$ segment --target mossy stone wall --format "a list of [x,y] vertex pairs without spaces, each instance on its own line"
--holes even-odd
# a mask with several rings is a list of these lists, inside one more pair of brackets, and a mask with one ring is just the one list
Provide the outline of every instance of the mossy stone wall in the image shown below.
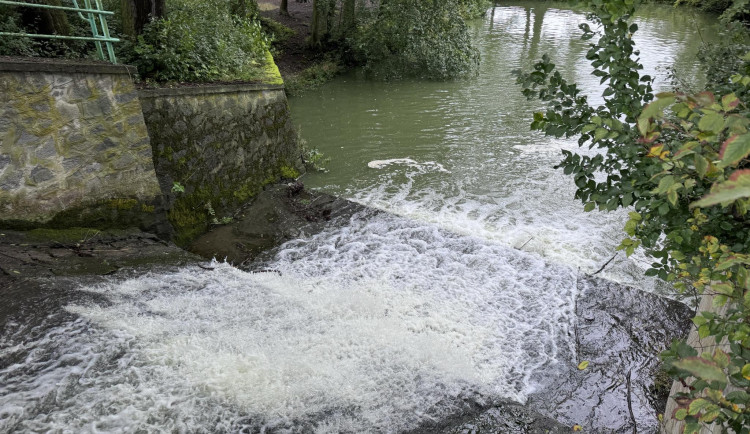
[[[264,185],[298,174],[301,167],[300,151],[283,86],[276,84],[244,84],[240,85],[218,85],[142,90],[139,94],[153,149],[157,175],[164,191],[168,192],[169,204],[168,218],[176,232],[176,243],[184,245],[207,230],[213,222],[232,216],[239,208],[262,189]],[[184,192],[171,191],[176,182],[184,188]]]
[[0,227],[68,227],[72,226],[111,227],[135,226],[160,232],[165,230],[160,189],[153,166],[152,151],[137,92],[132,82],[133,68],[115,65],[54,62],[4,61],[0,63]]

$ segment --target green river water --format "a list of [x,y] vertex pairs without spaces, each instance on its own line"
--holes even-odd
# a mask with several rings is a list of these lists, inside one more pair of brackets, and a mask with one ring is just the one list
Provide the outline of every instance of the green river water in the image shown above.
[[[319,89],[290,99],[293,116],[309,146],[321,150],[329,159],[326,173],[310,173],[303,178],[304,184],[414,219],[431,222],[458,233],[478,235],[529,251],[592,273],[611,257],[623,234],[624,212],[583,214],[581,204],[573,199],[574,187],[571,179],[554,170],[563,149],[578,149],[574,140],[548,138],[528,129],[533,112],[543,109],[538,102],[525,100],[511,73],[514,69],[527,69],[546,52],[569,81],[580,83],[592,103],[601,102],[599,78],[591,76],[589,62],[584,58],[589,43],[581,40],[578,24],[586,20],[583,12],[558,7],[550,2],[503,3],[470,27],[483,59],[477,78],[447,82],[411,81],[382,82],[370,81],[355,72],[338,78]],[[702,44],[716,39],[717,19],[691,10],[654,5],[642,8],[635,20],[641,29],[634,35],[645,73],[657,77],[656,89],[669,89],[668,69],[673,66],[684,87],[698,89],[704,78],[695,54]],[[656,281],[642,279],[646,259],[636,254],[630,261],[619,255],[603,275],[611,279],[653,289]]]

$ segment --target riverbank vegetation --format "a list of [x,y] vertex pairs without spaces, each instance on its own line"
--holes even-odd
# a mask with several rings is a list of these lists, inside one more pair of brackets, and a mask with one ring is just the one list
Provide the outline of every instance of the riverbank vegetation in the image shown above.
[[529,72],[516,73],[525,95],[548,103],[546,112],[535,114],[531,127],[550,136],[579,137],[579,145],[597,152],[566,152],[558,167],[573,178],[577,187],[576,197],[582,201],[585,211],[632,208],[620,248],[629,255],[641,247],[654,261],[646,274],[672,282],[680,291],[694,291],[711,296],[715,312],[698,312],[694,319],[700,338],[712,338],[720,347],[702,354],[684,342],[676,342],[662,355],[670,375],[689,390],[674,397],[679,405],[671,417],[686,421],[685,433],[698,432],[705,424],[716,423],[735,432],[746,432],[750,422],[750,228],[750,64],[750,46],[744,26],[736,22],[748,15],[747,1],[723,2],[721,13],[730,30],[723,44],[703,49],[702,56],[710,75],[705,91],[690,94],[677,91],[654,95],[652,77],[642,74],[632,36],[639,28],[629,20],[635,10],[634,1],[607,1],[588,1],[594,26],[581,24],[582,40],[592,41],[587,55],[593,74],[606,84],[603,106],[591,106],[575,84],[568,83],[546,56]]
[[[116,53],[121,62],[136,65],[142,79],[158,82],[249,81],[262,79],[269,60],[267,54],[274,36],[281,37],[277,23],[260,17],[255,0],[231,0],[215,2],[200,0],[104,0],[105,8],[117,14],[109,23],[112,33],[124,41],[116,45]],[[323,67],[323,74],[308,74],[314,82],[326,78],[343,66],[362,66],[374,76],[389,78],[408,76],[444,79],[468,76],[476,71],[479,58],[467,31],[466,20],[482,15],[489,6],[489,0],[449,0],[439,1],[397,0],[374,2],[356,2],[352,0],[315,0],[307,44],[324,55],[328,64],[338,64],[339,68]],[[77,35],[89,34],[88,23],[62,11],[35,10],[17,6],[0,6],[3,18],[0,22],[0,31]],[[11,55],[72,58],[93,57],[93,46],[84,42],[38,40],[25,38],[1,38],[0,55]],[[48,0],[51,5],[60,1]]]

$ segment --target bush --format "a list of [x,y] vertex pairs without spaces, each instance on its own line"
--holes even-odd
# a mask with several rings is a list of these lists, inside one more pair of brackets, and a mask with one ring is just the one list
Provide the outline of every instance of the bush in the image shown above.
[[464,19],[455,11],[460,10],[462,1],[454,0],[426,1],[422,0],[390,0],[368,15],[363,14],[364,18],[356,33],[350,42],[355,61],[364,65],[367,70],[375,75],[387,78],[414,76],[425,78],[445,79],[472,75],[476,72],[479,62],[479,52],[473,47]]
[[[60,58],[79,58],[96,56],[95,45],[90,41],[38,39],[24,37],[0,37],[0,55],[9,56],[43,57]],[[24,23],[19,7],[0,5],[0,32],[22,33],[39,34],[38,21]],[[88,22],[80,19],[77,14],[66,12],[69,24],[70,36],[92,36]]]
[[[703,311],[693,318],[700,338],[714,337],[715,342],[726,342],[728,350],[701,353],[683,342],[675,342],[670,350],[662,353],[667,372],[690,390],[673,398],[681,405],[671,417],[686,421],[685,433],[699,433],[702,424],[717,423],[725,431],[746,432],[750,422],[750,253],[750,113],[747,100],[737,96],[749,94],[750,78],[746,73],[750,57],[728,58],[727,71],[736,70],[716,88],[693,95],[666,93],[653,97],[651,76],[640,76],[632,36],[638,25],[627,23],[635,8],[630,0],[592,1],[587,2],[597,13],[589,15],[602,33],[587,53],[593,72],[606,85],[604,106],[592,107],[574,84],[567,84],[546,55],[530,73],[517,73],[526,96],[547,102],[547,112],[535,114],[532,127],[553,136],[579,136],[579,145],[601,150],[594,157],[563,150],[564,160],[557,166],[573,177],[585,211],[634,207],[624,228],[627,235],[618,248],[630,255],[641,245],[654,261],[646,274],[661,277],[683,291],[691,286],[712,295],[714,308],[726,307],[726,315]],[[582,24],[583,40],[594,40],[597,35],[588,24]]]
[[211,3],[197,0],[174,0],[169,3],[169,13],[166,19],[155,21],[147,25],[135,43],[123,46],[123,60],[136,66],[143,78],[158,81],[202,82],[228,80],[254,80],[265,65],[270,40],[264,34],[259,23],[254,19],[233,15],[228,4],[224,2]]
[[466,19],[473,19],[478,18],[486,14],[487,10],[492,6],[492,2],[489,0],[460,0],[459,5],[460,9],[459,10],[461,15]]

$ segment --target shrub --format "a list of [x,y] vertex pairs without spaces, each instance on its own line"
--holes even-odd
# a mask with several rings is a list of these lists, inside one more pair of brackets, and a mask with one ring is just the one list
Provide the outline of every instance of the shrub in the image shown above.
[[699,433],[702,424],[717,422],[725,431],[746,432],[750,422],[750,256],[750,113],[747,99],[750,77],[746,73],[750,56],[728,59],[727,71],[736,70],[727,81],[714,83],[718,88],[692,95],[665,92],[654,99],[651,76],[640,76],[632,35],[638,26],[627,22],[635,9],[631,0],[591,1],[587,3],[596,13],[588,16],[601,28],[599,36],[587,23],[580,26],[585,41],[600,36],[587,52],[594,74],[606,85],[603,106],[592,107],[574,84],[567,83],[546,55],[530,73],[517,73],[527,97],[540,99],[549,105],[545,113],[535,113],[532,127],[553,136],[579,136],[579,145],[600,149],[596,155],[581,155],[567,150],[559,167],[576,182],[576,197],[583,201],[585,210],[613,210],[620,207],[634,207],[624,228],[627,235],[618,248],[630,255],[641,245],[654,260],[646,274],[659,276],[683,291],[690,286],[713,295],[714,308],[726,307],[726,315],[702,311],[693,318],[700,338],[714,337],[715,342],[726,342],[729,350],[700,353],[682,341],[662,354],[667,372],[690,390],[675,397],[680,406],[672,417],[686,421],[685,433]]
[[262,31],[261,26],[256,20],[231,14],[227,2],[210,3],[198,0],[173,0],[169,5],[168,18],[149,23],[135,43],[124,47],[124,60],[137,66],[142,77],[160,82],[173,81],[201,82],[227,80],[254,80],[265,63],[269,40]]
[[406,76],[442,79],[473,75],[477,70],[480,55],[473,46],[464,19],[455,11],[460,10],[461,4],[458,0],[425,1],[421,0],[391,0],[368,14],[363,14],[364,18],[350,43],[356,61],[364,65],[367,70],[375,75],[387,78]]

